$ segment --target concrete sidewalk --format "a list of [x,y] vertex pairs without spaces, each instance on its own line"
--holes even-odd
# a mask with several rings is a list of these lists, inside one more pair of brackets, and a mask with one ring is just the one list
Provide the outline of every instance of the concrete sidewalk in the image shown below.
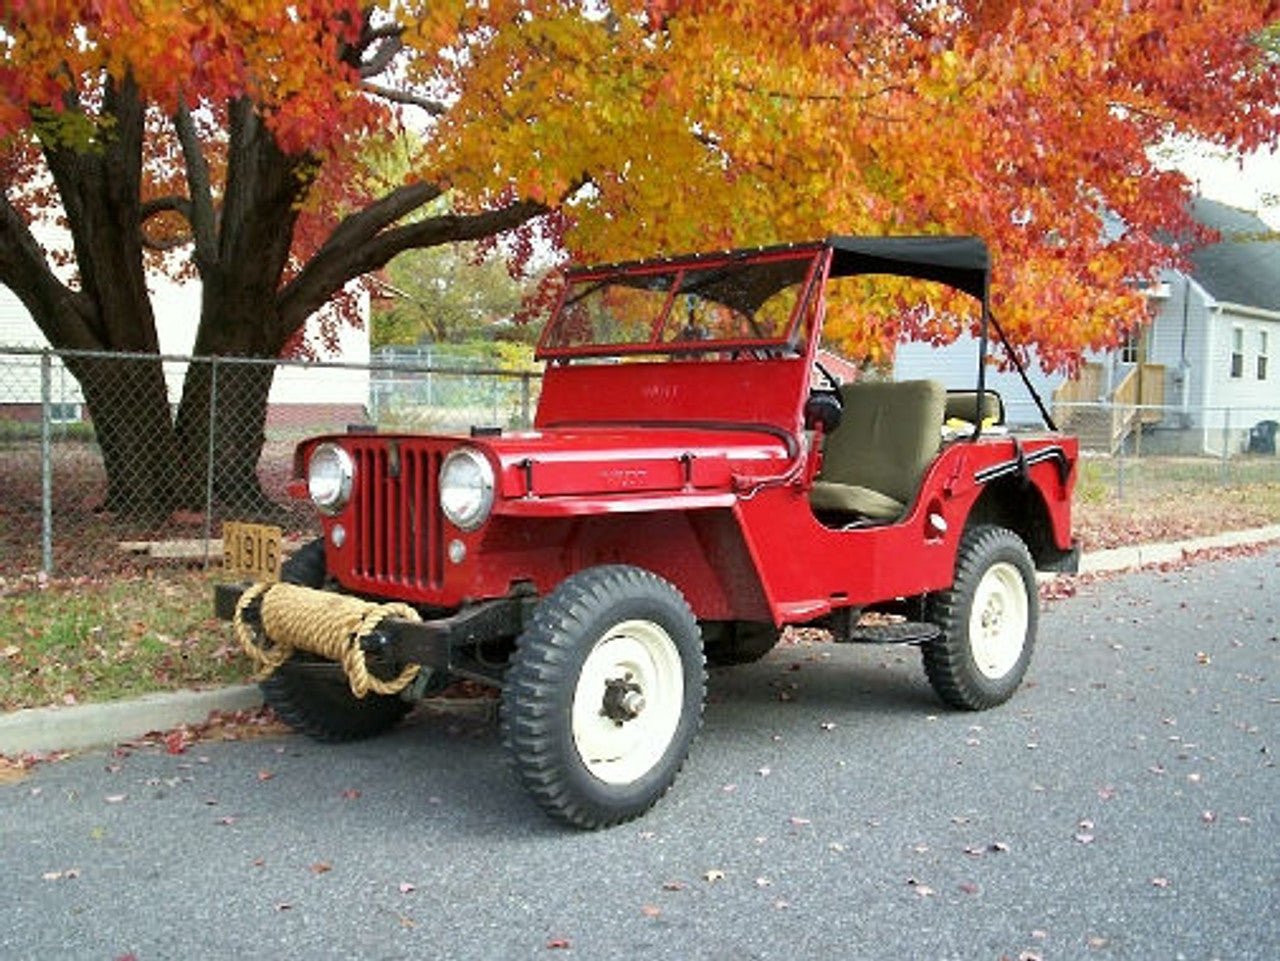
[[[129,700],[72,706],[25,709],[0,715],[0,754],[9,756],[104,746],[180,725],[202,723],[212,711],[238,711],[256,708],[263,702],[255,684],[198,691],[182,691],[149,695]],[[1169,543],[1137,545],[1088,553],[1081,558],[1080,573],[1117,572],[1181,559],[1185,553],[1280,541],[1280,524],[1250,530],[1230,532]]]

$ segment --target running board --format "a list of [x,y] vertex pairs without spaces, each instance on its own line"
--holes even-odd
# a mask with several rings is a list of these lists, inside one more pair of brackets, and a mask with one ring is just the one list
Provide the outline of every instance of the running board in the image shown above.
[[935,640],[940,634],[939,628],[933,623],[902,621],[876,624],[858,624],[845,636],[836,633],[836,641],[843,643],[874,644],[883,645],[917,645]]

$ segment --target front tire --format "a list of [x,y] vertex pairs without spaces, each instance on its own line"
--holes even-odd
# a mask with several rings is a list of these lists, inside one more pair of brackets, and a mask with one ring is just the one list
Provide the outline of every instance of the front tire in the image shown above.
[[984,710],[1007,701],[1019,687],[1028,667],[1034,646],[1038,620],[1038,594],[1032,560],[1024,542],[1013,531],[993,525],[976,525],[963,533],[957,557],[955,581],[950,589],[933,594],[928,602],[929,619],[941,629],[940,637],[922,646],[923,663],[931,686],[942,700],[953,707],[968,710]]
[[594,830],[628,821],[644,813],[669,789],[685,760],[699,728],[705,696],[705,667],[698,627],[685,600],[672,585],[650,572],[617,564],[589,569],[567,579],[541,603],[519,640],[505,679],[501,705],[502,740],[520,781],[552,819]]
[[[372,737],[392,727],[412,708],[412,704],[396,696],[369,694],[362,698],[355,697],[341,665],[298,651],[260,684],[264,700],[280,719],[292,728],[320,742],[342,742]],[[283,563],[280,574],[283,582],[318,589],[324,587],[326,576],[323,540],[317,539],[306,544]]]

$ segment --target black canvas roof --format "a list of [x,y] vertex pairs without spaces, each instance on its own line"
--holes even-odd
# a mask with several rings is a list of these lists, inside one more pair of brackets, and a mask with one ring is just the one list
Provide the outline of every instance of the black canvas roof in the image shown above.
[[1193,266],[1192,276],[1215,300],[1280,312],[1280,239],[1255,214],[1203,198],[1198,198],[1191,203],[1191,214],[1197,222],[1220,232],[1221,241],[1192,250],[1190,256]]
[[834,277],[876,273],[918,278],[942,283],[968,293],[981,300],[985,295],[989,256],[986,244],[978,237],[905,236],[901,237],[862,237],[832,236],[827,242],[834,252],[830,274]]

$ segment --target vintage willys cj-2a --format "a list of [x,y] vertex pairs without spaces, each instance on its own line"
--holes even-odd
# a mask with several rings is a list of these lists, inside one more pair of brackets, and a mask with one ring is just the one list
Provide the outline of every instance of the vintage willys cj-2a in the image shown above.
[[[264,667],[264,698],[288,724],[324,741],[378,734],[454,679],[470,679],[499,687],[501,738],[520,781],[551,816],[583,828],[605,827],[639,816],[668,791],[701,725],[706,666],[749,662],[767,654],[787,625],[826,626],[837,641],[918,644],[929,681],[941,700],[960,709],[986,709],[1010,698],[1026,672],[1037,628],[1036,570],[1073,570],[1078,557],[1069,526],[1078,443],[1052,430],[1017,435],[1005,429],[1002,399],[984,388],[988,310],[988,250],[974,237],[834,238],[822,242],[573,270],[537,351],[547,367],[532,431],[476,425],[466,437],[356,431],[305,440],[297,449],[292,494],[312,499],[324,532],[283,564],[282,584],[222,585],[216,605]],[[983,309],[976,390],[949,394],[935,381],[836,383],[816,362],[828,286],[839,278],[879,274],[924,279],[971,294]],[[260,554],[271,533],[232,527],[227,552]]]

